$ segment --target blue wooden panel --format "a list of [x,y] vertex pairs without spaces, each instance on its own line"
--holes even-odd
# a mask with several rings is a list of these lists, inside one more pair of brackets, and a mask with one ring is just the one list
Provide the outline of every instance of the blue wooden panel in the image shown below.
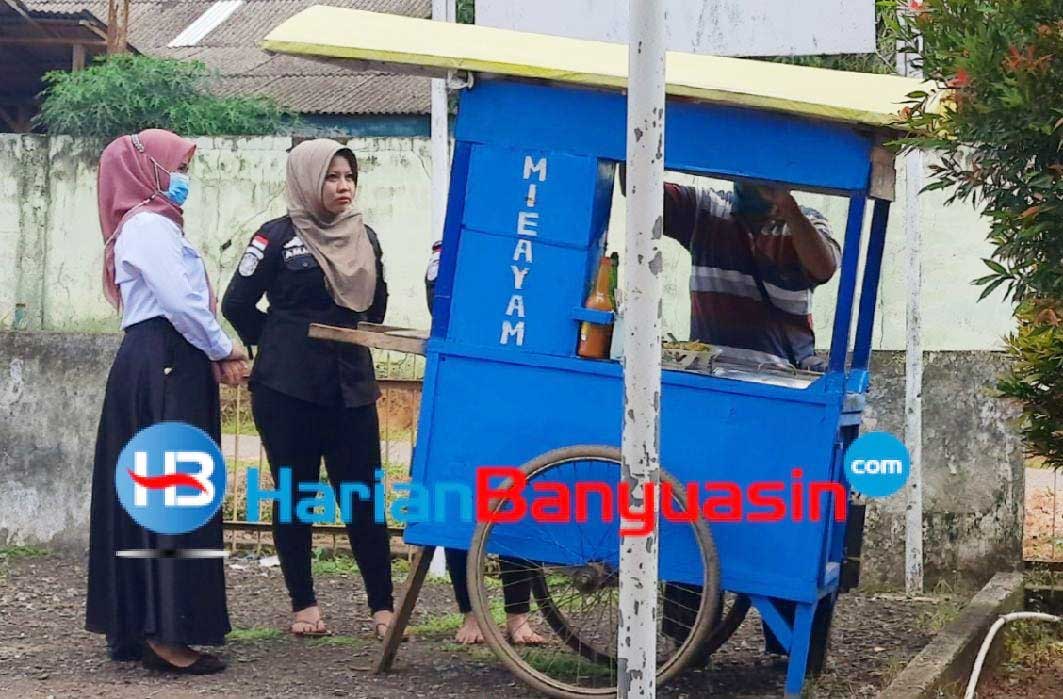
[[[814,189],[855,192],[866,190],[869,180],[872,137],[847,126],[747,109],[671,101],[667,105],[665,156],[668,169],[779,182]],[[456,128],[457,140],[516,148],[533,146],[538,149],[624,161],[626,151],[626,97],[620,93],[492,80],[485,80],[463,93]]]
[[601,212],[599,190],[611,193],[612,169],[602,165],[597,158],[568,155],[532,149],[512,149],[476,146],[472,152],[464,216],[465,228],[504,235],[533,237],[537,240],[585,248],[603,232],[607,219]]
[[577,342],[578,324],[572,311],[583,304],[587,286],[587,261],[594,251],[554,245],[534,238],[498,236],[465,229],[461,236],[453,285],[448,339],[471,346],[498,347],[518,352],[574,356]]
[[[473,483],[477,466],[518,465],[550,449],[577,444],[620,444],[622,383],[618,372],[581,371],[580,361],[557,362],[555,369],[432,353],[425,388],[430,399],[423,409],[433,428],[419,440],[413,471],[413,481],[430,487],[443,481]],[[832,453],[838,410],[825,403],[774,400],[764,396],[665,383],[662,398],[662,465],[682,482],[729,481],[744,490],[754,481],[782,481],[788,495],[794,467],[802,469],[802,484],[832,477]],[[728,589],[798,600],[815,600],[823,574],[822,549],[829,521],[811,522],[804,521],[717,523],[711,525],[722,562],[724,586]],[[577,550],[577,542],[595,546],[599,537],[611,545],[609,530],[565,525],[509,525],[499,544],[518,547],[525,558],[551,561]],[[683,524],[663,524],[662,578],[697,583],[694,542]],[[409,525],[405,536],[410,543],[467,547],[474,525],[450,519],[444,524],[428,522]],[[616,366],[594,362],[587,367]]]

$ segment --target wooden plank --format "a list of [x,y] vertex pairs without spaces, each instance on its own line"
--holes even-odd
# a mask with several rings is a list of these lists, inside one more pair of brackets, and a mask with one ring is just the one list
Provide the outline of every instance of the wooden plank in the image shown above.
[[360,328],[358,329],[342,328],[319,324],[310,324],[309,336],[313,338],[359,345],[374,349],[391,350],[420,355],[426,355],[426,337],[412,337]]
[[896,175],[894,154],[882,146],[876,146],[872,152],[872,162],[871,179],[869,194],[871,198],[892,202],[895,201]]
[[393,621],[384,639],[382,651],[373,669],[375,675],[389,672],[396,656],[425,580],[435,551],[435,547],[419,547],[416,551],[410,572],[405,583]]

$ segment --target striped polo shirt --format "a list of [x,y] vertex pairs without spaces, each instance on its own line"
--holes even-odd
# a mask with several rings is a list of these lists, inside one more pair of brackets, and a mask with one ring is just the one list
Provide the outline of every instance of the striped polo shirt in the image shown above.
[[[789,365],[802,362],[813,354],[815,341],[811,313],[812,289],[829,280],[811,278],[800,263],[788,225],[774,220],[756,232],[744,221],[732,215],[733,193],[665,184],[664,234],[678,241],[691,255],[691,339],[736,350],[750,362]],[[840,260],[840,249],[825,218],[817,211],[802,207],[802,211],[816,230],[829,242],[837,264]],[[766,302],[757,280],[758,273],[770,303]]]

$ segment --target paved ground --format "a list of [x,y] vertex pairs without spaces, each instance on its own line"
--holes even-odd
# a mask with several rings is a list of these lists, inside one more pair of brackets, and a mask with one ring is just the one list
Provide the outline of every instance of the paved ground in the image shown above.
[[[265,697],[341,696],[395,699],[410,697],[501,697],[512,699],[535,696],[506,672],[485,648],[466,649],[449,641],[456,621],[448,583],[440,580],[426,586],[415,620],[414,638],[402,648],[394,674],[377,678],[366,671],[380,646],[371,638],[360,578],[347,567],[317,576],[318,595],[336,636],[321,642],[296,639],[280,631],[287,625],[286,597],[279,568],[262,569],[255,561],[233,561],[226,573],[232,623],[238,630],[221,651],[231,664],[223,675],[197,679],[171,679],[146,672],[136,663],[112,663],[105,658],[101,639],[82,630],[85,571],[81,559],[55,555],[27,556],[0,553],[0,697],[177,697],[230,696]],[[931,597],[911,599],[900,595],[848,594],[839,602],[828,672],[813,683],[810,697],[872,697],[927,641],[955,610],[955,602]],[[712,672],[692,672],[659,696],[673,698],[779,696],[784,668],[762,656],[759,624],[751,617],[718,655]]]

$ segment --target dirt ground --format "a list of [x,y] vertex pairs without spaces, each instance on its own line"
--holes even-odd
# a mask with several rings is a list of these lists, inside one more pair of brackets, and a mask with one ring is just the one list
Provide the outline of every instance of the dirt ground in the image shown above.
[[[360,579],[348,564],[327,562],[317,565],[316,585],[321,605],[336,636],[319,640],[296,639],[282,631],[287,628],[286,596],[279,568],[263,568],[253,559],[231,559],[227,568],[228,599],[234,632],[221,652],[231,665],[224,674],[202,678],[170,678],[146,671],[137,663],[112,663],[105,656],[102,638],[83,631],[85,570],[82,559],[42,552],[10,552],[0,555],[0,697],[63,697],[170,698],[216,696],[279,697],[370,697],[384,699],[412,697],[536,697],[507,672],[485,647],[466,648],[450,642],[457,620],[448,582],[434,579],[425,588],[413,622],[412,639],[402,647],[393,674],[381,677],[367,672],[380,646],[372,637]],[[869,697],[888,682],[957,611],[955,599],[850,593],[841,598],[835,621],[827,673],[807,685],[811,697]],[[779,696],[786,667],[761,654],[762,640],[757,619],[752,615],[713,660],[712,670],[690,672],[659,695],[670,698]],[[404,577],[400,567],[396,575],[397,585]]]
[[1063,475],[1047,469],[1027,468],[1025,474],[1025,498],[1023,556],[1024,560],[1063,560]]
[[1045,699],[1063,697],[1063,629],[1043,622],[1016,622],[1005,629],[1005,656],[1001,663],[991,668],[979,685],[978,694],[979,699]]

